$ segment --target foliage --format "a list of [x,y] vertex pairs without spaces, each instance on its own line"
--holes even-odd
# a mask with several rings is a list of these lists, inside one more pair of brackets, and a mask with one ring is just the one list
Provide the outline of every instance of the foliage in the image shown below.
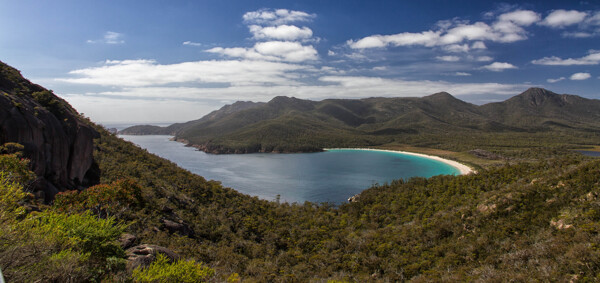
[[136,282],[187,282],[191,283],[198,282],[207,282],[215,273],[214,269],[209,268],[192,261],[175,261],[174,263],[170,263],[167,257],[159,253],[154,262],[146,268],[139,267],[133,271],[133,277]]
[[14,182],[19,185],[24,186],[31,182],[35,178],[35,174],[29,170],[29,160],[18,157],[16,154],[0,154],[0,172],[4,172],[4,177],[7,182]]
[[13,221],[19,218],[25,214],[25,210],[20,204],[20,202],[26,199],[27,195],[18,184],[13,179],[7,171],[3,170],[0,173],[0,224],[7,225]]
[[[39,212],[32,212],[28,213],[23,204],[29,199],[28,194],[24,192],[22,184],[16,181],[24,178],[18,176],[22,174],[27,163],[11,155],[0,156],[4,166],[0,172],[0,267],[9,282],[30,282],[36,280],[62,282],[75,282],[95,280],[124,269],[124,252],[115,240],[122,234],[126,226],[115,222],[114,218],[99,219],[88,211],[80,213],[65,214],[45,209]],[[30,176],[32,172],[28,172],[25,176]]]
[[78,212],[87,210],[91,211],[100,217],[115,216],[119,216],[127,210],[143,207],[144,203],[141,193],[141,187],[135,181],[129,180],[121,180],[108,184],[103,184],[94,186],[82,191],[68,191],[57,194],[53,204],[59,211],[68,212]]

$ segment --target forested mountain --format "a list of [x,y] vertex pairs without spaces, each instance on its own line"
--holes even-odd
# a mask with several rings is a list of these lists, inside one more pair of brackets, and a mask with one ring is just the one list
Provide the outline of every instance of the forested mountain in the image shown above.
[[[457,142],[467,150],[482,147],[506,158],[501,165],[483,166],[477,174],[400,180],[366,189],[354,202],[340,205],[304,203],[300,204],[270,202],[241,194],[214,181],[208,181],[125,141],[78,115],[70,106],[50,92],[23,79],[15,69],[0,63],[2,96],[9,106],[0,109],[3,143],[0,148],[0,268],[8,282],[274,282],[384,282],[407,281],[423,282],[492,281],[575,281],[590,282],[600,280],[600,160],[583,156],[566,149],[563,143],[549,144],[538,139],[539,133],[525,131],[518,135],[499,136],[497,132],[475,131],[457,140],[442,130],[430,132],[428,137],[437,139],[436,147],[455,147]],[[267,104],[229,114],[220,119],[201,122],[218,127],[229,125],[231,133],[239,132],[238,126],[244,123],[237,114],[263,122],[268,117],[278,117],[260,126],[270,130],[301,117],[295,126],[306,134],[319,133],[324,122],[339,133],[340,142],[357,143],[361,140],[343,140],[343,133],[353,133],[378,121],[395,121],[386,114],[403,109],[408,113],[421,113],[419,120],[426,124],[441,117],[458,116],[474,120],[484,117],[480,108],[457,100],[445,93],[419,99],[367,99],[359,101],[331,100],[316,102],[280,97]],[[18,139],[8,139],[8,129],[52,129],[52,118],[43,118],[56,109],[61,116],[68,112],[74,123],[59,126],[69,133],[76,126],[94,131],[91,162],[96,164],[100,184],[85,188],[81,185],[60,193],[50,203],[31,195],[34,180],[47,176],[34,165],[38,153],[27,149],[28,135],[17,135]],[[598,144],[598,138],[588,132],[588,137],[568,135],[570,143]],[[442,109],[433,105],[439,100],[462,107],[461,111]],[[57,172],[69,171],[69,163],[49,162]],[[73,146],[71,155],[86,153],[85,147]],[[38,120],[17,120],[31,111]],[[49,153],[56,152],[56,143],[45,142]],[[561,136],[561,132],[548,127],[549,134]],[[321,110],[323,123],[313,117]],[[37,99],[37,92],[46,93]]]
[[[532,88],[505,101],[477,106],[460,100],[445,92],[419,98],[372,98],[351,100],[347,99],[328,99],[319,102],[286,97],[276,97],[266,104],[250,104],[249,108],[233,107],[242,102],[226,106],[198,120],[182,124],[175,124],[166,128],[151,126],[144,131],[150,134],[160,133],[175,135],[178,140],[188,143],[208,152],[217,153],[275,152],[317,151],[325,147],[370,146],[397,143],[417,144],[430,137],[430,133],[458,136],[466,134],[489,133],[509,133],[561,131],[574,132],[578,135],[600,131],[600,101],[572,95],[560,95],[541,88]],[[124,130],[124,134],[140,134],[139,127],[135,126]]]

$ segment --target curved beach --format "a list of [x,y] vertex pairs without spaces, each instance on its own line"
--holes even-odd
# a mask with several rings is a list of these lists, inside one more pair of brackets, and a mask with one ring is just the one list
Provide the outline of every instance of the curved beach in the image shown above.
[[341,150],[345,149],[358,150],[377,151],[386,152],[390,152],[403,154],[417,156],[426,158],[431,159],[442,162],[451,166],[459,170],[461,175],[465,175],[477,172],[467,165],[466,165],[453,160],[446,159],[438,156],[424,154],[404,151],[392,150],[379,149],[367,148],[324,148],[325,151],[330,150]]

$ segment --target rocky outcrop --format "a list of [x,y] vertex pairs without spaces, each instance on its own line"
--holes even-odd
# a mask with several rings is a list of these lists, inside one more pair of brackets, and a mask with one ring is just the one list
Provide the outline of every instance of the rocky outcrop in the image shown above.
[[137,237],[135,235],[127,233],[125,233],[121,235],[121,236],[118,240],[119,243],[122,249],[127,249],[134,246],[135,242],[137,241]]
[[177,222],[166,219],[162,219],[161,221],[163,225],[163,228],[171,233],[177,233],[183,236],[188,236],[186,237],[194,238],[194,234],[195,234],[191,227],[182,221]]
[[179,259],[178,255],[172,251],[164,247],[153,245],[146,244],[142,244],[131,248],[126,250],[127,258],[127,266],[128,270],[132,270],[140,266],[145,267],[151,264],[156,258],[158,254],[162,254],[168,258],[171,262],[175,261]]
[[31,169],[39,178],[33,183],[31,188],[38,197],[44,198],[47,202],[53,200],[55,194],[61,191],[80,188],[98,183],[99,179],[99,170],[93,159],[93,139],[100,136],[93,128],[85,123],[76,111],[71,108],[65,101],[57,97],[51,92],[22,78],[17,71],[0,62],[0,138],[0,145],[11,142],[22,144],[24,148],[24,157],[31,160]]

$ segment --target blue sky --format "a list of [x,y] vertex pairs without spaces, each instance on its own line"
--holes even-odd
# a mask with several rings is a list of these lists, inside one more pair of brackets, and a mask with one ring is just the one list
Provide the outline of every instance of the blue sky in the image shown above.
[[18,69],[30,80],[53,90],[94,121],[103,123],[126,122],[172,122],[196,119],[226,104],[239,100],[266,101],[279,94],[307,99],[422,96],[445,90],[463,100],[478,104],[506,99],[534,86],[596,99],[600,99],[600,3],[596,1],[521,1],[505,2],[483,1],[128,1],[84,1],[0,0],[0,59]]

